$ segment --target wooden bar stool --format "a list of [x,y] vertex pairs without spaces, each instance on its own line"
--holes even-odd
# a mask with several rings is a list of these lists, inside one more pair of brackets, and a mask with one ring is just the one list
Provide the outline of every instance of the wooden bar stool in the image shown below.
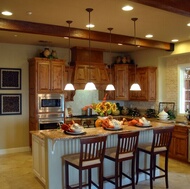
[[[107,136],[97,136],[95,137],[89,137],[81,138],[80,141],[80,153],[76,154],[66,155],[68,156],[63,156],[63,158],[65,165],[65,185],[67,189],[73,188],[77,188],[82,189],[82,187],[87,186],[91,189],[91,184],[92,184],[98,188],[103,189],[103,161],[105,152],[106,142]],[[71,166],[79,170],[79,183],[77,186],[71,187],[69,184],[69,166]],[[95,182],[92,181],[91,174],[91,169],[97,167],[98,169],[98,173],[99,177],[98,179],[99,183],[99,187]],[[82,174],[83,170],[88,170],[88,180],[86,183],[82,183],[83,181]]]
[[[169,149],[172,137],[172,134],[174,127],[171,127],[167,128],[158,128],[153,130],[153,139],[152,143],[139,145],[137,148],[137,156],[136,161],[137,159],[136,166],[136,184],[138,183],[139,173],[142,172],[150,176],[150,188],[153,189],[153,180],[163,177],[165,177],[166,188],[168,188],[168,157]],[[149,155],[150,157],[150,163],[149,168],[139,168],[139,154],[140,152],[144,152],[144,153]],[[165,161],[165,167],[163,168],[156,164],[156,157],[159,153],[160,154],[164,155]],[[162,172],[164,173],[162,174],[157,176],[155,175],[156,169],[156,168]]]
[[[104,181],[105,180],[115,185],[115,188],[117,189],[129,186],[133,185],[132,186],[132,188],[135,189],[134,172],[135,156],[138,143],[139,132],[138,131],[136,132],[129,132],[118,134],[118,142],[117,147],[110,148],[106,149],[105,155],[105,159],[106,158],[114,162],[115,166],[115,174],[114,176],[110,176],[104,177]],[[130,176],[123,172],[123,165],[122,163],[127,160],[131,160],[131,174]],[[122,176],[124,176],[128,178],[131,182],[131,183],[122,185]],[[119,183],[118,181],[119,179]]]

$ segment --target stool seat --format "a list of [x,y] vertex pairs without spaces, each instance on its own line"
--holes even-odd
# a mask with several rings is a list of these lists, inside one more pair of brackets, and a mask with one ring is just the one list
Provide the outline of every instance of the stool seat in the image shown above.
[[[174,129],[174,127],[170,127],[166,128],[157,128],[153,130],[153,138],[151,143],[139,144],[137,148],[136,167],[136,184],[138,183],[139,175],[140,172],[144,172],[143,173],[150,176],[150,188],[153,189],[153,180],[163,177],[165,177],[166,188],[168,188],[168,159],[169,149],[172,137],[172,133]],[[139,164],[139,160],[140,152],[145,154],[149,155],[150,159],[150,164],[148,168],[145,167],[141,168]],[[165,160],[165,164],[164,168],[157,165],[156,158],[159,154],[165,155],[164,156]],[[156,168],[162,172],[162,175],[158,175],[158,176],[155,175],[156,169]]]

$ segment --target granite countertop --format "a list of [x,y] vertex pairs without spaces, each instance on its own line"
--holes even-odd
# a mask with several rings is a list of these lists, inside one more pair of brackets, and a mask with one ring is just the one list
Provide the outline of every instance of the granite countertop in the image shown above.
[[49,130],[31,131],[31,134],[35,135],[43,139],[45,137],[46,137],[53,140],[65,140],[75,138],[87,137],[99,135],[106,135],[115,134],[127,131],[138,131],[151,130],[155,128],[162,127],[173,126],[176,124],[172,123],[165,123],[155,122],[151,122],[152,127],[138,127],[134,126],[122,125],[122,130],[113,130],[115,131],[105,130],[105,129],[101,127],[91,128],[84,128],[84,130],[85,134],[76,135],[72,135],[64,133],[64,131],[62,130],[57,129]]

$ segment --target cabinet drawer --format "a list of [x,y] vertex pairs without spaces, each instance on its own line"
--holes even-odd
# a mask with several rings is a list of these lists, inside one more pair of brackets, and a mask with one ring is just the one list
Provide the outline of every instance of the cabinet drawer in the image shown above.
[[184,126],[177,126],[177,124],[174,128],[174,133],[172,134],[178,134],[176,133],[181,134],[179,133],[183,134],[188,135],[188,128]]

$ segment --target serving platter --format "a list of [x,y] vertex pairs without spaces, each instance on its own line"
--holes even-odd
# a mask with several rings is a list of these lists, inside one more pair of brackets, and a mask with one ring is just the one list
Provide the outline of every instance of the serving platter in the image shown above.
[[134,126],[143,128],[152,127],[152,125],[139,125],[137,124]]
[[74,135],[83,135],[87,133],[85,131],[79,132],[74,132],[64,131],[65,134]]
[[123,130],[123,128],[119,127],[121,128],[104,128],[105,130],[114,131]]

